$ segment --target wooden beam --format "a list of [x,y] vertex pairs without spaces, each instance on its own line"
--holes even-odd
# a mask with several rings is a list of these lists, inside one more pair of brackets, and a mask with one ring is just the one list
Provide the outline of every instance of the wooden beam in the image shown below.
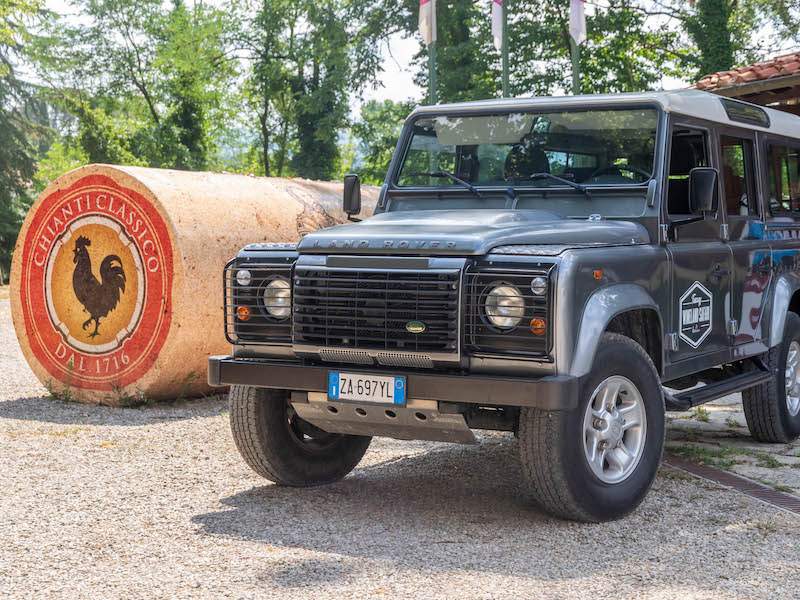
[[743,96],[739,96],[740,99],[757,104],[766,105],[772,103],[793,99],[800,99],[800,86],[796,86],[794,87],[776,91],[774,92],[765,92]]
[[722,96],[739,98],[743,96],[800,85],[800,72],[796,74],[739,84],[732,85],[708,90],[708,91]]

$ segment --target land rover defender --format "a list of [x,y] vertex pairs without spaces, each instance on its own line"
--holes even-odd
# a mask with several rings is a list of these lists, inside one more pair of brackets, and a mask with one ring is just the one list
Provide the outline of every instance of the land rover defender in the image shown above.
[[[622,517],[643,501],[662,458],[666,410],[684,410],[741,390],[747,423],[754,439],[785,443],[800,435],[800,117],[693,90],[676,92],[484,101],[417,108],[406,120],[373,217],[308,234],[297,244],[254,244],[246,247],[224,268],[225,328],[233,354],[209,358],[209,383],[230,386],[230,419],[235,442],[247,464],[266,479],[292,487],[326,484],[343,478],[359,463],[373,436],[475,443],[475,430],[509,431],[517,437],[525,489],[542,509],[569,520],[600,521]],[[360,211],[360,184],[356,175],[345,178],[343,207],[353,222]]]

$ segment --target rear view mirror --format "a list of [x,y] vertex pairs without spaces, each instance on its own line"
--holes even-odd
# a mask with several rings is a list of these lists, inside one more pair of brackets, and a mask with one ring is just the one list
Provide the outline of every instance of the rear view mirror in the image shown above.
[[343,211],[350,217],[359,214],[361,210],[361,192],[359,175],[353,174],[348,174],[344,176],[343,199]]
[[718,201],[718,173],[716,169],[709,167],[698,167],[691,169],[689,175],[689,207],[692,214],[703,215],[716,212]]

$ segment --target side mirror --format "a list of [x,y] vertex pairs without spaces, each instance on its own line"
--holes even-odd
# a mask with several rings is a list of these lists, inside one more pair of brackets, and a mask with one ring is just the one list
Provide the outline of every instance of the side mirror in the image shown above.
[[359,175],[353,174],[348,174],[344,177],[343,200],[343,211],[350,217],[359,214],[361,210],[361,192]]
[[692,213],[698,215],[703,215],[716,212],[718,204],[718,173],[716,169],[709,167],[697,167],[692,169],[689,174],[689,207]]

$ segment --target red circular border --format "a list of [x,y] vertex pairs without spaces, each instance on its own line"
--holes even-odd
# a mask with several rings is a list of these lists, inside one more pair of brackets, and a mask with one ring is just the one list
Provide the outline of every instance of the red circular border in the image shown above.
[[[124,187],[108,176],[97,174],[83,177],[67,188],[53,192],[38,205],[23,240],[19,291],[26,333],[32,354],[54,379],[71,386],[89,390],[108,391],[134,383],[148,371],[155,361],[169,332],[172,314],[173,254],[168,229],[162,216],[144,196],[134,190]],[[132,237],[142,259],[145,290],[142,312],[135,330],[115,350],[102,354],[90,354],[69,346],[60,331],[55,328],[48,314],[45,287],[46,265],[55,240],[73,221],[91,215],[100,215],[114,219]],[[128,224],[109,211],[95,205],[87,210],[62,223],[57,231],[53,231],[52,218],[82,194],[94,194],[98,192],[113,194],[139,216],[151,235],[147,236],[131,232]],[[155,273],[148,271],[146,259],[155,254],[162,267]],[[143,250],[143,245],[149,238],[153,243],[153,250],[147,254]],[[46,252],[38,245],[43,236],[50,241]],[[46,260],[38,261],[34,258],[43,254]]]

